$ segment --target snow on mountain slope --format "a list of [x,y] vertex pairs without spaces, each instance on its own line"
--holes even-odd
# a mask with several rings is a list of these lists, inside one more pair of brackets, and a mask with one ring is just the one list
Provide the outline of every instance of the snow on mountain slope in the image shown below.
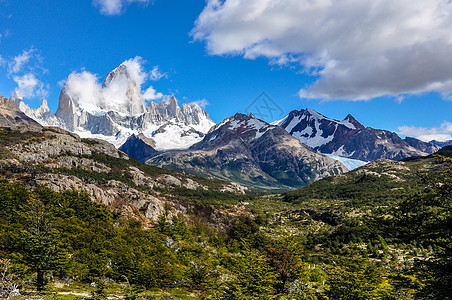
[[314,151],[289,134],[282,128],[265,122],[252,115],[246,115],[238,113],[211,128],[202,141],[191,146],[188,150],[176,151],[169,151],[156,155],[149,159],[147,163],[162,167],[166,167],[204,176],[210,176],[240,183],[251,187],[268,190],[277,189],[285,189],[302,186],[324,177],[343,173],[348,171],[344,165],[338,161],[325,156]]
[[421,156],[430,154],[438,150],[438,146],[411,138],[401,139],[396,133],[362,126],[353,116],[349,115],[342,121],[335,120],[327,117],[311,109],[302,110],[299,111],[295,110],[289,113],[289,115],[281,120],[273,123],[282,127],[293,136],[316,151],[325,154],[331,154],[335,156],[363,161],[370,161],[382,158],[397,160],[411,156]]
[[344,164],[347,168],[350,171],[365,165],[369,162],[367,162],[343,157],[331,154],[324,154],[329,157],[337,160]]
[[105,140],[119,147],[133,134],[137,135],[141,133],[155,141],[157,150],[185,149],[200,141],[215,123],[210,119],[208,114],[196,104],[184,104],[180,107],[175,97],[167,97],[159,103],[151,102],[147,105],[141,92],[141,86],[144,77],[140,65],[133,59],[126,61],[107,75],[102,85],[98,84],[98,79],[89,72],[75,73],[70,75],[60,93],[58,110],[52,115],[45,102],[37,109],[32,109],[24,103],[22,99],[13,94],[10,99],[27,115],[41,124],[47,126],[57,126],[80,135],[85,138],[96,138]]

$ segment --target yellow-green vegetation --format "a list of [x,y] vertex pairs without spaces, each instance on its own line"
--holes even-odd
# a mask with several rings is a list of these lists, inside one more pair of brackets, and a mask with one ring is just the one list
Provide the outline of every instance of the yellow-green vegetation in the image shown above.
[[[88,194],[74,190],[57,193],[42,185],[29,190],[26,180],[4,174],[0,181],[0,297],[8,297],[18,290],[23,300],[41,294],[47,299],[268,299],[450,299],[452,283],[452,171],[450,158],[430,157],[402,162],[378,162],[344,175],[325,179],[299,190],[280,195],[245,194],[239,195],[218,190],[222,182],[205,179],[204,184],[212,189],[189,189],[181,187],[152,187],[154,191],[181,205],[189,208],[186,213],[171,213],[171,207],[152,224],[143,225],[140,221],[92,201]],[[108,167],[112,172],[98,172],[80,168],[53,169],[30,166],[37,172],[59,172],[81,178],[86,182],[103,183],[113,179],[134,186],[127,173],[131,165],[151,177],[169,172],[122,158],[95,153],[85,157]]]

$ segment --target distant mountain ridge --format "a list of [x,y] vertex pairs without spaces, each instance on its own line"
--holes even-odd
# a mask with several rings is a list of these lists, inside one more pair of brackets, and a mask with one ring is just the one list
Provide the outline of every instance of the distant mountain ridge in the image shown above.
[[201,140],[204,135],[215,124],[204,110],[195,104],[184,104],[180,107],[174,96],[169,97],[158,103],[150,102],[147,106],[142,96],[139,85],[129,70],[126,64],[122,64],[108,74],[100,90],[86,99],[85,92],[71,88],[70,82],[74,79],[72,73],[68,78],[66,85],[61,89],[58,108],[55,114],[51,114],[46,101],[37,109],[33,109],[24,103],[23,99],[14,94],[9,99],[14,103],[26,114],[44,126],[57,126],[80,135],[86,138],[91,137],[103,139],[119,147],[132,135],[144,134],[148,138],[152,138],[155,142],[155,147],[162,150],[173,149],[184,149]]
[[6,98],[5,98],[0,95],[0,127],[10,127],[14,128],[19,127],[42,127],[36,121],[29,117],[24,113],[13,103]]
[[385,159],[398,160],[412,156],[424,156],[438,151],[440,147],[431,143],[427,143],[414,138],[408,137],[402,140],[396,133],[385,130],[381,130],[363,126],[350,114],[342,121],[335,120],[327,117],[311,109],[291,111],[288,116],[281,120],[273,123],[282,127],[293,136],[316,151],[327,154],[364,161],[372,161],[383,158]]
[[436,145],[437,145],[441,147],[443,147],[447,146],[452,145],[452,140],[446,141],[439,141],[433,140],[429,142]]
[[188,150],[176,151],[168,151],[151,158],[146,163],[170,169],[179,170],[198,175],[209,176],[236,182],[250,187],[269,190],[286,189],[303,186],[323,177],[339,174],[348,171],[346,167],[338,161],[315,152],[294,138],[279,126],[272,125],[256,118],[252,115],[237,114],[226,119],[212,128],[203,140],[191,146]]

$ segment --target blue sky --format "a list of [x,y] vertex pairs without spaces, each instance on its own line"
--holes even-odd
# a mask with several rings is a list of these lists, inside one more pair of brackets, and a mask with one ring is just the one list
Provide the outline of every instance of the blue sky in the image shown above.
[[414,136],[444,137],[452,134],[452,64],[449,58],[452,48],[449,36],[452,29],[452,9],[447,0],[414,0],[385,1],[349,0],[327,5],[328,1],[270,0],[154,0],[98,0],[70,1],[0,0],[0,94],[8,98],[15,89],[22,92],[25,102],[32,107],[39,106],[43,98],[47,99],[52,112],[56,111],[62,83],[70,73],[85,70],[98,76],[102,82],[106,74],[124,61],[138,56],[144,58],[143,68],[150,72],[156,65],[163,78],[146,81],[142,87],[143,91],[150,86],[164,95],[175,95],[180,102],[204,101],[208,103],[205,109],[216,123],[237,112],[242,112],[263,92],[267,93],[286,115],[293,109],[312,108],[329,117],[343,119],[349,112],[365,125],[395,131]]

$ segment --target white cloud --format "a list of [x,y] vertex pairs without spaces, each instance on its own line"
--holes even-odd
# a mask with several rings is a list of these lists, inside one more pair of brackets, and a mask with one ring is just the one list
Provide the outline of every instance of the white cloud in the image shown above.
[[148,5],[150,1],[148,0],[93,0],[93,5],[94,5],[99,8],[100,12],[105,15],[111,16],[116,15],[120,15],[124,10],[125,6],[126,6],[133,3],[140,3],[144,5]]
[[86,109],[91,110],[95,110],[100,103],[97,102],[101,99],[101,86],[96,75],[86,71],[79,72],[81,73],[74,72],[69,75],[66,81],[65,88],[69,96],[78,99],[80,106]]
[[153,81],[157,81],[165,77],[166,79],[167,75],[166,73],[161,73],[158,66],[154,66],[152,70],[149,73],[149,79]]
[[49,88],[48,84],[44,84],[38,77],[43,74],[47,73],[48,71],[42,67],[43,60],[39,53],[35,48],[31,47],[30,49],[26,49],[16,56],[5,58],[0,56],[0,67],[4,67],[6,69],[7,77],[12,80],[18,85],[15,89],[15,93],[22,98],[31,98],[38,97],[42,98],[47,97]]
[[449,56],[452,51],[452,2],[448,0],[304,0],[208,0],[205,8],[199,16],[191,33],[195,40],[204,41],[210,55],[239,55],[249,59],[260,57],[267,57],[272,64],[300,64],[302,71],[319,78],[312,85],[300,91],[300,97],[330,99],[365,100],[386,95],[397,96],[437,90],[445,98],[452,98],[452,61]]
[[[81,107],[86,110],[93,112],[101,111],[106,109],[111,110],[122,111],[126,105],[125,104],[130,102],[130,96],[136,101],[153,100],[162,98],[163,94],[156,91],[152,86],[147,88],[143,93],[142,87],[151,76],[152,71],[148,73],[143,67],[144,61],[141,57],[136,57],[125,61],[121,64],[126,67],[127,73],[123,73],[115,74],[115,77],[109,79],[108,76],[103,86],[99,81],[98,76],[87,71],[78,72],[74,72],[67,78],[65,87],[69,95],[78,100]],[[137,84],[136,88],[130,85],[129,78]],[[130,86],[133,90],[128,90]]]
[[144,100],[148,101],[153,100],[155,100],[163,98],[163,94],[159,92],[156,92],[156,91],[151,85],[143,94],[142,96]]
[[18,87],[14,90],[19,97],[26,98],[32,98],[38,96],[43,98],[47,96],[48,92],[47,87],[41,81],[37,79],[35,75],[31,73],[20,76],[16,76],[12,79],[17,83]]
[[438,127],[426,128],[422,127],[408,126],[402,126],[398,128],[400,135],[413,136],[424,141],[429,141],[436,140],[442,142],[452,140],[452,123],[445,121]]
[[15,74],[20,72],[27,63],[34,57],[35,50],[36,49],[32,48],[28,50],[23,50],[23,52],[19,55],[15,56],[8,64],[8,74],[10,75]]
[[197,105],[202,108],[205,109],[205,107],[209,105],[209,103],[206,99],[202,99],[200,100],[194,101],[187,104],[193,104]]
[[144,70],[143,65],[145,62],[141,57],[137,56],[137,57],[124,61],[122,64],[126,66],[129,74],[134,81],[140,86],[146,81],[149,76],[149,74],[145,71]]

